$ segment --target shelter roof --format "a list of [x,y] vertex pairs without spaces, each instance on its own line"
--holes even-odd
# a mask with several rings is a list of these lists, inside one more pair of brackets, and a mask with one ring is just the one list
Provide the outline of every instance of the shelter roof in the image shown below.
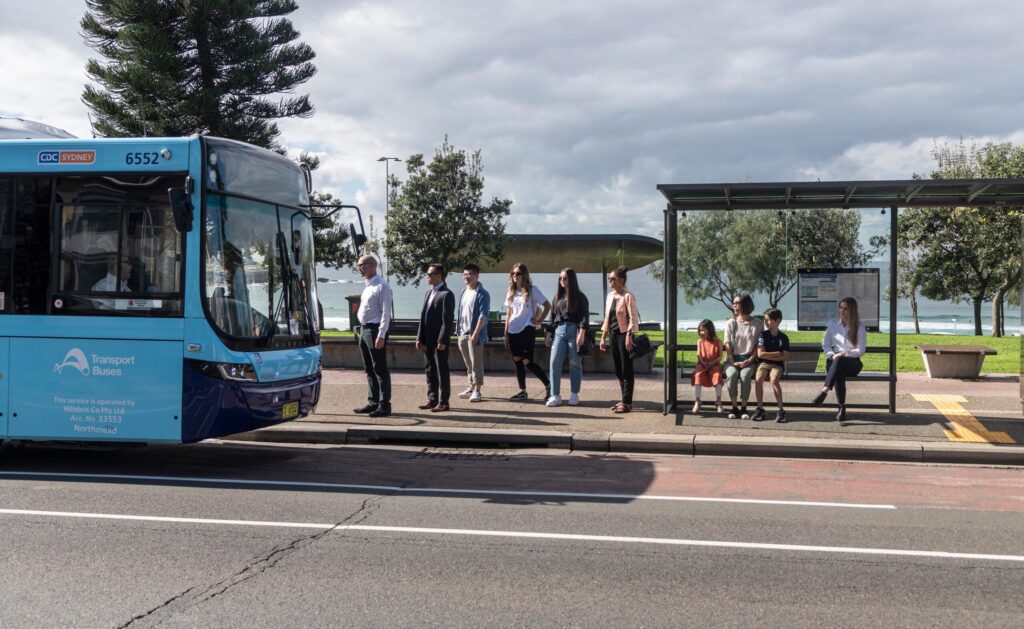
[[627,234],[557,235],[509,234],[510,242],[505,246],[503,259],[495,264],[480,265],[482,272],[507,272],[515,262],[523,262],[532,273],[556,273],[566,267],[571,267],[579,273],[602,273],[623,264],[634,270],[663,258],[663,241],[651,237]]
[[959,179],[931,180],[914,180],[802,182],[692,184],[663,184],[656,186],[674,210],[794,209],[920,207],[1024,206],[1024,179]]

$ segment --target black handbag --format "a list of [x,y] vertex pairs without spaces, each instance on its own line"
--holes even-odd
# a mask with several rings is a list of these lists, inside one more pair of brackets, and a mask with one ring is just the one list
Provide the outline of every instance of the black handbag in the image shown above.
[[633,350],[629,354],[630,359],[636,359],[644,356],[654,351],[655,350],[649,338],[646,334],[637,334],[633,336]]
[[587,356],[592,354],[596,343],[596,330],[592,328],[587,328],[584,332],[584,343],[578,347],[577,351],[580,356]]
[[[629,358],[636,359],[644,356],[656,350],[655,349],[648,336],[642,333],[638,333],[633,336],[633,350],[629,352]],[[638,311],[638,318],[639,316],[639,309]]]

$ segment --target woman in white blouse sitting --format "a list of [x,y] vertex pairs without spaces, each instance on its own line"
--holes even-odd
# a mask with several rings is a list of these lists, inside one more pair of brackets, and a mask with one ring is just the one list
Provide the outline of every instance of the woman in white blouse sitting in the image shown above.
[[830,320],[822,342],[822,348],[827,357],[825,382],[821,391],[813,401],[814,405],[822,405],[828,392],[834,387],[839,408],[836,419],[843,422],[846,418],[845,410],[846,394],[845,379],[859,374],[863,366],[860,358],[866,350],[866,331],[864,325],[860,322],[857,301],[850,296],[840,300],[838,308],[839,320]]

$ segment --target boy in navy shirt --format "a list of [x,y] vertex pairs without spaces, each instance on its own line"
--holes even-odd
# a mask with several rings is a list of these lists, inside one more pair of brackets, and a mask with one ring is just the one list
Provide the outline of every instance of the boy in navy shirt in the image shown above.
[[755,376],[757,408],[752,417],[752,421],[762,421],[766,419],[763,404],[763,385],[766,377],[770,379],[778,408],[775,422],[786,423],[785,411],[783,405],[782,389],[779,380],[789,353],[789,340],[786,334],[780,331],[782,312],[775,307],[764,311],[764,330],[759,337],[757,353],[758,365]]

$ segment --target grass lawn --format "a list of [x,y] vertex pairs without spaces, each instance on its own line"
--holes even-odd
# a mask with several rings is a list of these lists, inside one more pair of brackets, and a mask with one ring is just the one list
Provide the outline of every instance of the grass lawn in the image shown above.
[[[982,373],[1020,373],[1021,337],[1005,337],[1001,338],[966,336],[897,334],[897,372],[924,372],[925,368],[920,353],[914,346],[924,344],[984,345],[997,350],[998,355],[985,357]],[[865,371],[888,371],[888,354],[868,354],[863,359]],[[811,343],[820,344],[823,332],[805,332],[795,331],[786,333],[792,343]],[[867,343],[869,347],[887,347],[889,342],[888,333],[869,333]],[[696,332],[684,332],[677,335],[678,343],[695,345],[698,338]],[[350,336],[351,332],[324,331],[321,336],[328,337]],[[654,366],[660,367],[664,365],[664,349],[659,347]],[[664,332],[644,332],[654,341],[664,342]],[[687,367],[694,364],[695,352],[687,351],[685,357]],[[819,361],[818,370],[824,370],[825,359],[823,354]]]

